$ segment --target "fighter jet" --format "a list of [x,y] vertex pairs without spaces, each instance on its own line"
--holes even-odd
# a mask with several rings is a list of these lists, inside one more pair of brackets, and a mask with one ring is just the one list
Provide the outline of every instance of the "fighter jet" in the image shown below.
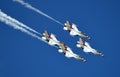
[[86,60],[80,56],[74,53],[73,52],[69,47],[64,44],[65,43],[60,42],[59,47],[59,48],[58,52],[63,53],[64,53],[67,58],[71,58],[72,57],[76,59],[81,60],[84,62],[86,62]]
[[89,52],[93,53],[94,54],[99,55],[103,57],[104,55],[100,52],[97,50],[93,49],[90,45],[90,44],[85,41],[85,43],[82,39],[81,37],[78,42],[77,40],[77,45],[75,45],[79,48],[82,48],[83,51],[88,53]]
[[60,45],[59,44],[59,42],[56,38],[54,34],[49,34],[47,30],[45,30],[43,34],[42,39],[48,42],[48,44],[56,46]]
[[63,29],[66,30],[68,30],[69,31],[71,36],[78,36],[83,37],[89,39],[91,38],[84,33],[78,30],[78,29],[75,24],[72,24],[67,20],[65,24]]

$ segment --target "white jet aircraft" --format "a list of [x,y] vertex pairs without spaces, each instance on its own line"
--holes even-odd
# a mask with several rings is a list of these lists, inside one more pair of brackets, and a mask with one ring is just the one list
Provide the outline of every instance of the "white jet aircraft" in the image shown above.
[[82,48],[83,51],[88,53],[89,52],[93,53],[94,54],[99,55],[103,57],[104,55],[97,50],[93,49],[90,45],[90,44],[85,41],[85,43],[82,39],[81,37],[78,42],[77,40],[77,45],[75,45],[79,48]]
[[64,44],[65,43],[60,42],[59,46],[59,50],[57,50],[61,53],[64,53],[67,58],[71,58],[72,57],[76,59],[81,60],[84,62],[86,62],[86,60],[80,56],[74,53],[73,52],[69,47]]
[[59,44],[59,42],[56,38],[54,34],[49,34],[47,30],[45,30],[43,34],[42,39],[48,42],[48,44],[56,46],[60,45]]
[[83,37],[89,39],[91,38],[84,33],[78,30],[77,26],[74,24],[72,24],[67,20],[63,29],[66,30],[68,30],[69,31],[71,36],[78,36]]

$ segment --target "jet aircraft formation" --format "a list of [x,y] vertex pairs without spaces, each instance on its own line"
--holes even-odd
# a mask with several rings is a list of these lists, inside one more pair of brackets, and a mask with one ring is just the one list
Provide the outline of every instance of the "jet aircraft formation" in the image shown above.
[[[62,53],[66,56],[64,57],[70,58],[74,58],[78,60],[80,60],[84,62],[88,61],[82,57],[82,56],[75,53],[73,51],[71,48],[61,41],[60,41],[56,38],[54,34],[50,33],[46,30],[45,30],[43,34],[40,35],[42,36],[37,37],[39,36],[35,35],[40,33],[36,31],[31,28],[27,27],[29,26],[23,25],[23,24],[19,22],[14,19],[11,18],[5,14],[5,16],[0,10],[0,19],[1,21],[6,23],[7,24],[11,25],[15,28],[19,29],[24,32],[34,37],[36,37],[36,38],[46,42],[48,44],[57,48],[58,48],[58,52],[61,53]],[[81,48],[83,52],[88,53],[92,53],[96,55],[102,56],[103,57],[104,55],[102,53],[95,49],[91,47],[89,43],[83,40],[83,38],[87,39],[88,40],[92,39],[87,35],[78,29],[76,25],[72,23],[70,23],[67,19],[65,23],[66,24],[63,24],[57,20],[51,17],[39,10],[31,6],[30,4],[26,3],[22,0],[12,0],[15,1],[32,10],[48,18],[49,19],[54,20],[52,21],[59,23],[57,24],[63,25],[63,30],[68,31],[71,36],[77,36],[79,37],[79,41],[76,42],[76,46],[77,48]],[[32,33],[28,32],[30,31],[26,31],[29,30],[32,32],[34,32]],[[35,33],[36,34],[32,34],[34,33]]]
[[[103,58],[104,55],[102,53],[95,49],[91,47],[89,43],[85,41],[84,42],[82,38],[85,38],[89,40],[92,39],[84,33],[79,30],[78,29],[76,25],[74,24],[72,24],[67,20],[65,24],[64,25],[63,29],[69,31],[70,35],[73,36],[79,36],[80,37],[79,40],[76,45],[77,47],[82,49],[83,51],[84,52],[89,53],[90,52],[96,55],[102,56]],[[77,54],[75,54],[72,50],[72,49],[62,42],[58,40],[57,39],[54,34],[51,33],[50,35],[47,30],[45,30],[42,36],[42,39],[46,41],[46,43],[47,41],[49,45],[56,46],[58,47],[58,52],[63,53],[64,53],[65,57],[70,58],[72,57],[76,59],[80,60],[84,62],[88,61],[79,55]]]

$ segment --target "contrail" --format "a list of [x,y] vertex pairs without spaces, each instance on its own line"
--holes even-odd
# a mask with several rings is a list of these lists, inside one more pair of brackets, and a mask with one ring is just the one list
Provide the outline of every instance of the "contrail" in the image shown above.
[[48,18],[49,19],[50,19],[55,22],[61,25],[63,25],[61,22],[46,14],[40,10],[34,7],[28,3],[27,3],[22,0],[12,0],[18,2],[19,3],[27,8],[32,10]]
[[[38,36],[34,33],[31,32],[24,28],[19,24],[14,22],[13,20],[16,20],[17,22],[17,20],[9,16],[0,10],[0,21],[3,22],[9,26],[14,28],[15,29],[20,30],[20,31],[25,33],[35,38],[37,38],[37,39],[42,41],[48,44],[47,42],[40,38],[40,36]],[[18,20],[18,22],[19,22],[19,21]]]
[[31,28],[27,26],[15,19],[10,17],[11,16],[8,16],[5,14],[1,12],[0,14],[6,17],[7,17],[7,19],[22,27],[27,29],[28,30],[40,35],[42,35],[40,33]]

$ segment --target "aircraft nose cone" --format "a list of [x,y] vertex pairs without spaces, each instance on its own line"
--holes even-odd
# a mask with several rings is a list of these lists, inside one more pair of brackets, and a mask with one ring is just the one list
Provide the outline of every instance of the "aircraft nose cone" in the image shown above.
[[101,54],[102,57],[105,57],[103,56],[105,55]]
[[87,62],[87,60],[83,60],[83,62]]
[[89,38],[88,36],[88,40],[91,40],[90,36]]

